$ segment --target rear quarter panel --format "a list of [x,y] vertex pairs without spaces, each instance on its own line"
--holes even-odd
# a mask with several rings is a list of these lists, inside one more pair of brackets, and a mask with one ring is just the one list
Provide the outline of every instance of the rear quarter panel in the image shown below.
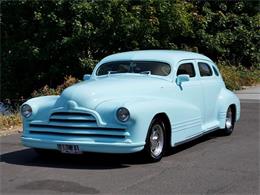
[[226,114],[227,110],[230,105],[234,104],[236,108],[236,121],[238,121],[240,117],[240,102],[237,96],[231,91],[225,88],[222,88],[220,92],[219,96],[217,100],[218,114],[218,119],[220,123],[220,128],[225,128],[225,122]]

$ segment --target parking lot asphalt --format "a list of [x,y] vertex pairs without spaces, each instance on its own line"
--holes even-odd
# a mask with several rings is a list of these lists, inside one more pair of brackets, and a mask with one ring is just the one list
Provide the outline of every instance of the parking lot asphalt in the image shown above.
[[63,156],[59,155],[46,158],[40,157],[31,149],[23,147],[20,142],[20,135],[18,134],[1,137],[1,167],[0,171],[1,179],[1,194],[95,194],[182,194],[186,193],[197,194],[260,194],[259,183],[259,134],[260,102],[257,100],[241,100],[241,119],[236,125],[235,130],[231,136],[224,137],[215,132],[188,143],[175,148],[158,163],[147,164],[143,162],[141,154],[123,155],[91,154]]

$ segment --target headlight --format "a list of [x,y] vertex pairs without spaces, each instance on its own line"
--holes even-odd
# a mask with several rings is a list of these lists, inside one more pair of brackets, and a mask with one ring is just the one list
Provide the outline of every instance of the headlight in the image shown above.
[[29,118],[32,114],[32,110],[31,106],[27,105],[29,104],[24,104],[21,108],[21,113],[25,118]]
[[128,121],[130,117],[130,114],[127,108],[122,107],[118,109],[117,112],[117,117],[119,121],[124,122]]

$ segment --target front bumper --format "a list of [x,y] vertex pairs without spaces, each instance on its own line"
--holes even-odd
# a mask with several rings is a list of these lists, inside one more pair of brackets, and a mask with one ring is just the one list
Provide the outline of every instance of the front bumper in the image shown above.
[[144,148],[145,143],[121,142],[99,142],[88,140],[89,141],[81,140],[66,140],[56,139],[40,138],[36,138],[32,137],[22,136],[21,139],[23,145],[28,147],[35,148],[49,149],[58,150],[58,144],[67,144],[78,145],[80,150],[80,151],[87,152],[108,153],[132,153],[140,151]]

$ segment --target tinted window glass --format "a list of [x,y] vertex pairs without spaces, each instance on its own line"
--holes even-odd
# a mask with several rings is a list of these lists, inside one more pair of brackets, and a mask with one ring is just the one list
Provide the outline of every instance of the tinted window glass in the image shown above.
[[166,76],[170,74],[171,70],[171,68],[169,64],[161,62],[138,61],[126,61],[122,62],[116,61],[118,62],[112,62],[106,63],[101,65],[96,72],[96,75],[100,76],[101,75],[111,74],[124,73],[139,73],[146,74],[150,73],[153,75]]
[[213,70],[216,76],[219,76],[219,73],[217,69],[213,66],[212,65],[213,69]]
[[187,74],[191,77],[195,77],[195,72],[194,67],[192,63],[184,63],[186,64],[181,64],[178,69],[177,74],[177,76],[181,74]]
[[200,62],[198,63],[200,74],[202,77],[207,76],[212,76],[212,71],[209,65],[205,63]]

